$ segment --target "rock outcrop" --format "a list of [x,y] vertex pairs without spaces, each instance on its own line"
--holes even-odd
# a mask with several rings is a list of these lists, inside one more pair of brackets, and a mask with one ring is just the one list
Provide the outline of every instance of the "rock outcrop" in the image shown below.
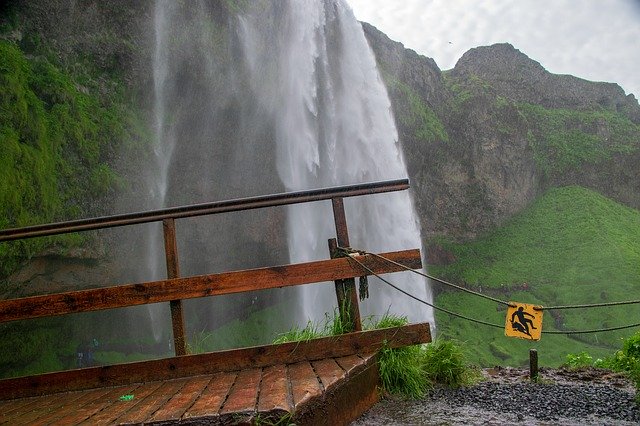
[[363,23],[363,28],[376,57],[389,90],[416,200],[425,240],[438,235],[467,240],[499,225],[526,207],[545,190],[552,186],[579,185],[596,190],[606,196],[634,208],[640,208],[640,197],[635,188],[640,187],[640,173],[635,165],[640,164],[640,107],[634,95],[626,95],[618,84],[590,82],[573,76],[552,74],[508,43],[472,49],[464,54],[452,70],[442,72],[432,59],[420,55],[391,40],[371,25]]

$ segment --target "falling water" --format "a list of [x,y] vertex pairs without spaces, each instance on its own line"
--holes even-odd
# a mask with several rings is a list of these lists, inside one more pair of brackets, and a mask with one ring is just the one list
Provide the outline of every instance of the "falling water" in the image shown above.
[[[350,9],[343,0],[297,0],[287,2],[277,19],[279,24],[269,30],[279,31],[275,37],[262,34],[258,15],[243,18],[241,29],[255,92],[266,108],[275,108],[278,172],[287,190],[301,190],[406,177],[407,173],[400,149],[389,98],[376,67],[375,59],[361,28]],[[351,243],[353,247],[375,252],[420,247],[421,243],[416,215],[409,194],[405,192],[345,200]],[[326,258],[328,254],[327,239],[335,234],[330,206],[306,204],[289,208],[288,238],[292,262]],[[381,315],[387,312],[405,315],[412,321],[433,319],[429,308],[378,282],[371,287],[371,297],[362,304],[365,315]],[[301,296],[302,307],[301,317],[319,320],[335,306],[335,295],[330,285],[305,286]],[[404,275],[397,284],[420,299],[429,301],[432,297],[424,280],[414,275]],[[275,58],[275,73],[265,75],[264,64],[272,60],[268,56]],[[278,46],[261,45],[262,40],[278,40]]]
[[[162,0],[155,3],[154,108],[156,170],[149,187],[153,207],[226,199],[237,197],[402,178],[407,176],[393,119],[390,102],[361,27],[343,0],[297,0],[248,3],[222,19],[228,10],[221,2],[180,2]],[[282,216],[268,211],[196,222],[193,230],[178,228],[181,269],[184,275],[328,258],[327,240],[335,235],[330,202],[291,206]],[[421,247],[420,235],[410,195],[404,192],[345,199],[351,246],[377,252]],[[404,314],[413,322],[433,319],[428,308],[375,281],[370,284],[371,297],[362,304],[363,315]],[[334,287],[325,283],[302,287],[289,309],[299,323],[322,319],[336,307]],[[201,322],[205,311],[218,313],[208,320],[210,324],[237,313],[240,298],[218,298],[197,308]],[[431,299],[426,283],[411,273],[393,275],[396,283],[420,299]],[[161,234],[149,239],[149,268],[162,275]],[[266,234],[286,233],[287,247],[282,248]],[[290,300],[290,293],[276,296]],[[265,299],[265,306],[274,301]]]

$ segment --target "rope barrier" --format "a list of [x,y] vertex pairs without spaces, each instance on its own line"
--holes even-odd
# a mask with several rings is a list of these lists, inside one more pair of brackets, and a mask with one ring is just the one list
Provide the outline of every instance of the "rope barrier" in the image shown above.
[[347,248],[339,247],[338,249],[343,251],[349,257],[354,253],[370,255],[381,259],[387,262],[403,268],[404,269],[445,285],[449,286],[468,293],[507,306],[512,306],[508,302],[483,294],[466,288],[446,281],[438,278],[407,267],[406,266],[378,254]]
[[352,256],[347,256],[365,270],[396,290],[417,301],[433,308],[434,309],[444,312],[450,315],[476,323],[493,327],[500,328],[505,328],[501,325],[495,324],[476,319],[462,315],[434,305],[417,297],[398,287],[382,277],[378,274],[373,271],[361,262]]
[[543,334],[564,334],[568,335],[577,334],[588,334],[592,333],[613,331],[632,328],[636,327],[640,327],[640,323],[631,324],[622,326],[612,327],[599,329],[585,330],[554,330],[542,331]]
[[565,309],[588,308],[616,306],[635,304],[640,303],[640,300],[629,300],[631,301],[609,302],[597,303],[593,304],[571,305],[547,306],[537,307],[533,309],[540,310],[560,310]]
[[[349,247],[337,247],[342,254],[355,262],[362,268],[396,290],[417,301],[426,305],[455,317],[491,327],[504,329],[504,326],[465,316],[434,305],[417,297],[398,287],[382,277],[373,271],[353,256],[354,254],[365,255],[370,255],[424,277],[486,299],[508,306],[513,307],[510,303],[465,288],[448,282],[413,269],[378,254],[368,252],[361,250],[355,250]],[[566,335],[579,334],[586,334],[619,330],[640,327],[640,323],[635,323],[626,325],[599,329],[583,330],[554,330],[542,331],[543,334],[562,334]],[[602,307],[624,305],[640,303],[640,300],[631,300],[633,301],[609,302],[595,304],[573,305],[542,307],[537,309],[545,310],[583,308]]]

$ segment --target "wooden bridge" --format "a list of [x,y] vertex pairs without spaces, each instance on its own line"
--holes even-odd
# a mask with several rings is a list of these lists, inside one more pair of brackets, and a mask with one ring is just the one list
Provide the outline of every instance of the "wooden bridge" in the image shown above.
[[[396,263],[386,262],[375,256],[361,255],[355,263],[348,257],[337,257],[335,248],[350,246],[342,198],[408,189],[408,180],[391,181],[241,199],[0,231],[0,242],[42,236],[159,221],[163,222],[168,279],[0,301],[0,322],[46,317],[162,302],[170,302],[175,356],[163,359],[55,372],[0,380],[0,423],[7,424],[256,424],[347,424],[377,402],[379,382],[376,353],[383,347],[392,348],[431,341],[429,325],[425,323],[378,330],[362,331],[354,278],[371,274],[383,274],[421,268],[420,250],[412,249],[380,254]],[[329,240],[331,258],[319,261],[180,278],[175,229],[175,219],[331,199],[338,238]],[[350,333],[312,340],[190,355],[187,351],[181,300],[301,285],[334,280],[341,320],[350,326]]]

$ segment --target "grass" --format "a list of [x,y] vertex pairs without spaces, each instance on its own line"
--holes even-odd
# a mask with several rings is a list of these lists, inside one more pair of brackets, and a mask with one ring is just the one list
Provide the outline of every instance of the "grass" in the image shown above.
[[533,130],[530,139],[538,166],[549,176],[555,176],[573,169],[577,169],[585,163],[596,163],[610,158],[617,153],[630,153],[636,151],[640,148],[640,125],[634,123],[622,114],[606,110],[578,111],[566,109],[549,109],[538,105],[526,104],[520,104],[518,108],[526,118]]
[[[459,344],[444,340],[438,340],[432,343],[424,345],[414,345],[397,348],[384,348],[380,350],[378,358],[380,375],[383,388],[385,392],[402,395],[411,398],[421,398],[436,383],[452,386],[459,386],[477,380],[477,376],[473,374],[474,370],[467,365],[464,354]],[[325,322],[320,325],[310,322],[302,329],[295,328],[279,336],[274,343],[282,343],[294,341],[304,341],[325,336],[338,334],[345,328],[340,325],[340,320],[336,310],[333,316],[326,315]],[[402,326],[407,324],[407,318],[386,314],[376,321],[371,320],[365,321],[365,329],[379,329]]]
[[[429,267],[430,273],[506,300],[550,306],[620,301],[639,298],[640,274],[640,212],[616,203],[588,189],[573,186],[551,189],[526,210],[495,231],[469,243],[442,242],[456,257],[457,261],[450,265]],[[538,344],[504,337],[502,329],[492,329],[436,313],[440,334],[467,342],[470,357],[485,367],[496,364],[520,366],[525,364],[529,346],[539,350],[541,365],[556,366],[562,364],[566,353],[587,351],[599,357],[611,352],[625,335],[625,331],[568,336],[544,335]],[[597,329],[628,324],[640,316],[640,305],[629,305],[617,307],[548,311],[544,313],[543,330],[565,329],[572,330]],[[437,288],[436,304],[456,312],[497,324],[505,324],[504,306],[468,295]]]
[[577,369],[592,366],[598,368],[605,368],[617,372],[625,372],[635,385],[636,389],[636,400],[640,405],[640,331],[623,340],[622,348],[616,351],[613,355],[602,358],[593,359],[591,355],[585,351],[575,354],[567,354],[565,366],[573,369]]

